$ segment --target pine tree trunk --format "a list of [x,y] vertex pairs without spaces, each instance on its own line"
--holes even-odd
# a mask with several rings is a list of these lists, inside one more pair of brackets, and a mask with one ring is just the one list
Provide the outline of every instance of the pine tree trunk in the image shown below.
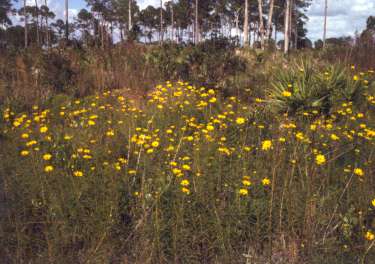
[[[249,29],[248,38],[248,44],[250,47],[251,39],[251,27]],[[251,24],[250,22],[250,27],[251,25]]]
[[24,0],[24,45],[26,49],[28,45],[28,22],[26,8],[26,0]]
[[253,27],[253,48],[254,46],[254,45],[257,40],[256,39],[257,37],[256,32],[257,24],[254,20]]
[[171,5],[171,39],[173,43],[174,40],[174,11],[173,4],[173,0],[172,0]]
[[200,40],[200,31],[199,27],[198,10],[199,0],[195,0],[195,44],[198,44]]
[[289,43],[291,48],[293,47],[293,43],[295,43],[291,41],[292,37],[293,30],[292,25],[292,10],[293,0],[290,0],[289,9]]
[[124,26],[122,22],[120,22],[120,39],[122,43],[124,40],[124,34],[123,30]]
[[245,0],[245,6],[244,23],[244,45],[247,46],[249,45],[249,21],[248,4],[248,0]]
[[36,14],[36,34],[37,34],[36,36],[37,46],[41,45],[40,44],[39,28],[39,12],[37,0],[35,0]]
[[267,30],[266,37],[268,41],[271,39],[272,22],[274,6],[274,0],[271,0],[270,2],[270,6],[268,18]]
[[261,48],[263,51],[264,47],[264,31],[263,14],[263,5],[262,0],[258,0],[259,17],[259,31],[261,44]]
[[103,50],[105,47],[105,28],[104,19],[102,19],[101,24],[101,44]]
[[274,28],[275,32],[274,33],[275,45],[277,48],[277,27],[275,24],[275,30]]
[[297,49],[298,47],[298,26],[297,22],[298,24],[297,17],[297,10],[295,4],[295,0],[292,0],[291,13],[293,13],[294,21],[293,20],[294,28],[294,48]]
[[286,0],[285,16],[284,19],[284,53],[287,54],[289,50],[289,30],[290,10],[290,0]]
[[132,1],[130,0],[128,0],[128,27],[129,33],[132,29]]
[[324,17],[324,24],[323,39],[323,48],[327,47],[326,46],[326,39],[327,23],[328,7],[328,0],[325,0],[325,4]]
[[160,0],[160,27],[159,38],[160,44],[163,44],[163,2],[164,1]]
[[68,5],[69,7],[68,2],[68,0],[65,0],[65,37],[67,42],[69,38],[69,27],[68,12],[69,12],[68,7],[69,9]]
[[[48,14],[46,14],[45,23],[46,21],[46,40],[47,48],[51,47],[50,46],[50,42],[49,27],[48,18]],[[48,7],[48,5],[47,0],[45,0],[45,6]]]
[[239,32],[239,12],[237,12],[235,18],[236,32],[236,36],[240,41],[239,37],[240,39]]

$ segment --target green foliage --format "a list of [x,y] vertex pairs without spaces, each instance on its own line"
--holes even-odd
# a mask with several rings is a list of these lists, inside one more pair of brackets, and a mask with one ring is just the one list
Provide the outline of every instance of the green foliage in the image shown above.
[[146,59],[150,66],[157,68],[163,80],[173,79],[171,80],[186,80],[199,85],[204,85],[208,87],[215,87],[222,88],[229,87],[228,80],[237,74],[243,73],[246,68],[245,62],[235,54],[235,45],[232,40],[222,39],[214,39],[205,41],[195,46],[189,45],[185,47],[171,43],[164,44],[163,46],[153,48],[150,53],[146,54]]
[[311,110],[313,109],[328,114],[334,106],[336,106],[343,101],[350,101],[358,105],[365,99],[365,91],[368,89],[370,80],[366,77],[354,74],[345,67],[338,64],[328,65],[321,65],[321,62],[310,59],[303,59],[300,61],[289,64],[286,69],[279,70],[274,76],[271,85],[272,87],[269,91],[269,100],[270,106],[274,111],[283,112],[294,114],[298,112]]

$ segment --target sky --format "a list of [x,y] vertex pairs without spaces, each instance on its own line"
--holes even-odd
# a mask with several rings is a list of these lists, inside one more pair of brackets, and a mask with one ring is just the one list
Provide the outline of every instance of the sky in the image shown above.
[[[375,15],[375,0],[328,0],[327,38],[331,37],[348,36],[353,36],[356,31],[360,32],[365,28],[367,16]],[[312,4],[307,13],[309,20],[307,24],[308,33],[307,37],[314,41],[320,38],[322,38],[324,13],[324,0],[313,0]],[[64,15],[64,0],[47,0],[50,9],[60,18]],[[69,0],[69,10],[71,18],[75,17],[80,9],[86,7],[86,2],[83,0]],[[142,8],[144,8],[149,5],[160,5],[160,0],[137,0],[138,5]],[[33,5],[35,0],[27,0],[31,6]],[[38,0],[39,4],[43,4],[45,0]]]

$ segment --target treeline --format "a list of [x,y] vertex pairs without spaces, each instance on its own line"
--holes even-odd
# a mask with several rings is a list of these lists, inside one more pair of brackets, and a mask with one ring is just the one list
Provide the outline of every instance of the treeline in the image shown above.
[[[0,3],[1,45],[18,47],[34,45],[49,47],[63,40],[73,40],[78,41],[85,45],[96,45],[104,48],[118,41],[141,41],[146,43],[170,41],[181,43],[196,43],[209,39],[227,37],[225,38],[236,37],[241,44],[264,48],[269,44],[278,42],[278,33],[283,32],[287,43],[283,45],[286,49],[306,46],[311,46],[311,41],[306,38],[306,30],[305,25],[307,20],[306,11],[312,0],[184,0],[176,0],[160,1],[159,7],[149,6],[141,10],[136,0],[86,0],[88,9],[81,9],[73,21],[69,21],[69,1],[65,0],[65,20],[56,19],[56,15],[49,8],[47,0],[42,3],[36,0],[33,6],[28,5],[25,0],[17,10],[12,0],[2,0]],[[12,20],[19,22],[12,26]],[[17,20],[9,17],[17,15]]]
[[[167,0],[161,0],[159,7],[149,6],[141,10],[136,0],[86,0],[87,8],[81,9],[73,20],[69,20],[69,1],[65,0],[65,19],[56,18],[56,14],[51,11],[46,0],[35,0],[35,5],[28,5],[26,0],[22,2],[13,0],[0,0],[0,47],[19,48],[33,46],[48,48],[63,43],[74,43],[87,46],[94,46],[104,48],[110,47],[119,42],[139,41],[145,43],[162,43],[166,41],[178,43],[198,43],[205,40],[220,38],[235,38],[238,44],[264,49],[268,46],[278,46],[286,52],[293,49],[312,47],[313,43],[306,36],[307,31],[305,27],[308,18],[306,14],[307,9],[311,4],[312,0]],[[325,47],[325,43],[337,45],[350,45],[354,40],[348,37],[326,39],[326,22],[322,26],[323,32],[323,39],[315,42],[315,47],[320,48]],[[375,18],[371,16],[368,20],[366,34],[361,36],[371,40],[373,32]],[[283,33],[283,38],[278,40],[279,34]]]

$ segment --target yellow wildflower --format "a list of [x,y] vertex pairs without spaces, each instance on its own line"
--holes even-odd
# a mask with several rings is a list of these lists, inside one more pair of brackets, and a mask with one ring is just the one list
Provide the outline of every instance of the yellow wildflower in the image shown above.
[[45,165],[44,171],[48,173],[48,172],[52,172],[54,169],[55,168],[51,165],[47,165],[46,167]]
[[245,178],[242,182],[243,185],[246,186],[250,186],[251,184],[250,180],[246,179]]
[[355,172],[353,173],[359,176],[364,176],[364,173],[362,169],[360,168],[355,168],[353,172]]
[[150,144],[153,145],[151,146],[155,148],[159,146],[159,142],[158,141],[154,141]]
[[182,171],[181,170],[177,168],[173,168],[172,171],[172,173],[178,177],[182,176]]
[[188,183],[190,182],[186,179],[183,180],[179,183],[183,186],[189,186],[190,183]]
[[315,159],[315,160],[318,165],[322,165],[322,164],[326,163],[326,159],[324,155],[322,154],[318,154]]
[[208,131],[213,131],[214,130],[214,126],[210,125],[206,125],[208,126],[206,127]]
[[52,157],[52,155],[48,153],[47,153],[43,155],[43,159],[47,161],[51,159]]
[[106,133],[106,136],[111,137],[113,137],[115,134],[113,129],[109,129]]
[[241,125],[245,123],[246,119],[242,117],[238,117],[236,120],[236,123],[239,125]]
[[42,133],[46,133],[48,131],[48,127],[44,126],[40,128],[40,132]]
[[28,156],[29,155],[29,151],[25,150],[23,150],[20,152],[21,156]]
[[272,141],[270,140],[265,140],[263,141],[262,142],[262,150],[266,150],[265,151],[269,150],[272,146]]
[[375,237],[374,232],[373,234],[370,230],[366,232],[365,237],[368,241],[371,241],[375,239]]
[[336,141],[340,139],[336,134],[331,134],[330,138],[335,141]]
[[249,195],[248,194],[248,190],[243,188],[242,187],[239,191],[239,194],[243,196]]
[[190,190],[188,188],[184,187],[180,190],[182,190],[182,192],[188,195],[190,194]]
[[270,179],[268,179],[267,177],[263,179],[262,182],[263,186],[267,186],[270,185],[271,182]]
[[74,171],[73,175],[74,173],[74,176],[78,177],[82,177],[83,176],[83,172],[81,171]]
[[64,140],[68,140],[67,141],[73,138],[73,137],[68,135],[64,135]]

